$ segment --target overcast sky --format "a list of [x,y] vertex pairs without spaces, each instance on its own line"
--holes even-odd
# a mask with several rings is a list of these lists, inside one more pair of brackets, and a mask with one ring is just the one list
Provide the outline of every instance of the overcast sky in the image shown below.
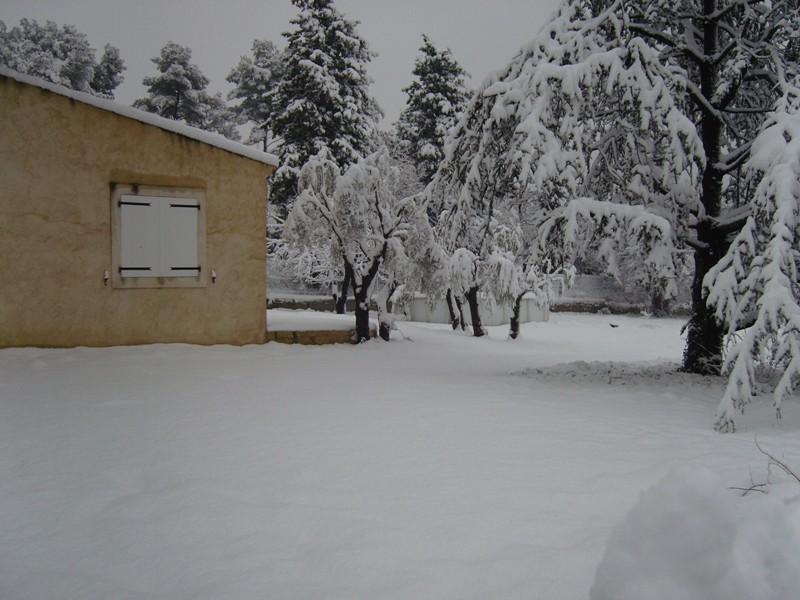
[[[125,81],[116,93],[117,100],[126,104],[145,94],[142,78],[155,73],[155,66],[150,60],[168,40],[191,47],[194,61],[211,81],[210,90],[226,94],[231,87],[224,79],[242,55],[248,54],[255,38],[271,40],[281,48],[285,42],[281,34],[291,28],[289,21],[298,13],[290,0],[1,0],[0,19],[10,28],[24,17],[73,25],[88,36],[90,44],[98,50],[98,58],[106,42],[118,47],[126,64]],[[370,90],[387,114],[382,126],[387,127],[396,120],[407,99],[402,91],[412,80],[411,72],[425,33],[438,48],[450,48],[457,61],[473,76],[469,84],[475,88],[488,73],[505,65],[522,45],[531,39],[552,14],[559,0],[335,0],[335,5],[347,18],[359,21],[358,32],[378,55],[368,67],[374,81]]]

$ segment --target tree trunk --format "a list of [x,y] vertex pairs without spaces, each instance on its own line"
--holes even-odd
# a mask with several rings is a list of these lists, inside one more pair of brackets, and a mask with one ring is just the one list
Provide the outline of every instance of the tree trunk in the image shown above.
[[727,248],[725,236],[711,227],[698,227],[698,239],[708,246],[694,251],[695,271],[692,286],[692,312],[687,331],[687,339],[682,370],[687,372],[706,375],[717,375],[721,374],[724,335],[724,325],[717,320],[713,310],[707,306],[707,295],[703,293],[703,279],[709,271],[723,256]]
[[[722,174],[718,167],[722,150],[721,143],[723,126],[717,115],[701,106],[700,131],[706,162],[702,180],[701,199],[705,213],[697,228],[697,242],[694,253],[695,270],[692,286],[692,313],[689,325],[682,369],[687,372],[710,375],[719,375],[721,370],[723,347],[723,326],[715,319],[714,311],[707,306],[707,295],[703,293],[703,280],[710,270],[723,256],[727,247],[724,233],[715,228],[712,220],[720,215],[722,200]],[[714,56],[718,53],[719,22],[712,17],[717,8],[715,0],[703,0],[703,14],[707,18],[702,26],[703,38],[703,55]],[[708,100],[716,93],[719,65],[700,62],[699,71],[701,93]]]
[[466,325],[463,312],[463,306],[460,298],[456,296],[455,298],[455,302],[458,313],[458,320],[460,324],[460,327],[462,331],[466,330]]
[[[451,321],[451,325],[454,332],[461,325],[463,320],[456,313],[456,311],[453,305],[453,297],[451,289],[448,289],[446,295],[446,301]],[[461,312],[459,306],[459,313]]]
[[659,287],[652,292],[651,297],[650,310],[651,314],[657,317],[664,317],[668,315],[670,311],[670,302],[666,299],[662,288]]
[[355,304],[356,330],[356,343],[361,343],[370,340],[369,313],[369,293],[372,283],[377,275],[386,252],[387,245],[385,242],[378,256],[374,258],[367,272],[360,277],[360,284],[355,275],[355,269],[349,264],[345,263],[345,272],[349,274],[352,282]]
[[510,330],[509,337],[516,340],[519,336],[520,328],[520,319],[521,301],[524,294],[521,294],[515,298],[510,321]]
[[336,302],[336,314],[345,314],[346,310],[346,305],[348,297],[348,291],[352,284],[352,272],[348,265],[345,265],[345,272],[341,287],[341,293]]
[[379,319],[379,337],[385,341],[390,341],[390,332],[393,325],[393,315],[389,307],[389,300],[397,289],[397,285],[393,282],[388,282],[376,297]]
[[367,293],[368,286],[364,286],[354,293],[355,299],[356,340],[356,344],[368,341],[370,338],[369,315],[369,309]]
[[473,335],[476,337],[480,337],[485,335],[485,330],[483,329],[479,313],[478,298],[479,287],[474,286],[467,292],[466,297],[470,310],[473,329]]

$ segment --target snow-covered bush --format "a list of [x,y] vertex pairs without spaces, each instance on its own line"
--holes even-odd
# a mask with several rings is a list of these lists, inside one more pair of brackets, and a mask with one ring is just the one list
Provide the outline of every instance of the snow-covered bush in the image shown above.
[[611,534],[604,557],[598,568],[590,596],[591,600],[783,600],[798,597],[800,587],[800,491],[784,501],[770,494],[748,494],[745,498],[729,489],[719,476],[707,469],[686,467],[670,474],[652,489],[642,494],[638,502]]

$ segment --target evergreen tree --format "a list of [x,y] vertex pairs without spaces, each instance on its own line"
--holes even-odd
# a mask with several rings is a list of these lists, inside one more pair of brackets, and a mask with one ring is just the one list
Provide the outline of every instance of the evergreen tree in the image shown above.
[[252,144],[261,143],[266,152],[271,143],[270,134],[274,98],[273,94],[283,74],[283,56],[273,42],[265,40],[254,40],[252,46],[252,56],[242,56],[238,64],[229,74],[226,79],[236,87],[228,93],[228,99],[241,101],[232,108],[240,123],[250,123],[253,127],[245,143]]
[[10,65],[12,58],[12,54],[8,37],[8,32],[7,27],[4,22],[0,19],[0,65]]
[[122,81],[122,72],[125,68],[118,49],[107,44],[100,64],[95,60],[96,53],[89,43],[86,35],[80,32],[73,26],[67,25],[61,27],[49,20],[43,25],[34,20],[22,19],[19,25],[8,30],[4,23],[0,22],[0,63],[18,72],[40,78],[79,91],[110,96]]
[[423,45],[420,49],[421,55],[415,62],[413,73],[416,80],[403,90],[409,98],[397,124],[398,134],[419,172],[424,183],[429,183],[443,157],[443,148],[446,135],[455,124],[468,98],[468,92],[465,86],[466,73],[453,57],[450,50],[440,51],[433,45],[427,36],[423,35]]
[[346,19],[335,7],[332,0],[291,0],[300,12],[291,22],[295,29],[284,34],[288,42],[283,76],[275,93],[274,104],[276,109],[273,125],[275,134],[282,139],[281,165],[273,180],[272,194],[276,204],[283,205],[296,196],[299,171],[309,158],[326,147],[339,168],[345,168],[367,153],[376,138],[376,118],[382,114],[376,102],[369,94],[370,79],[365,69],[373,55],[356,30],[357,22]]
[[99,62],[95,65],[93,77],[91,84],[92,89],[97,93],[113,97],[113,91],[123,82],[122,72],[125,68],[120,55],[119,49],[106,43],[103,54]]
[[202,73],[197,65],[191,63],[191,49],[169,41],[161,50],[160,55],[152,59],[159,71],[159,75],[143,78],[143,84],[148,87],[149,97],[135,100],[133,106],[140,109],[199,128],[219,133],[233,139],[240,139],[235,129],[235,120],[219,94],[212,96],[205,92],[209,81]]

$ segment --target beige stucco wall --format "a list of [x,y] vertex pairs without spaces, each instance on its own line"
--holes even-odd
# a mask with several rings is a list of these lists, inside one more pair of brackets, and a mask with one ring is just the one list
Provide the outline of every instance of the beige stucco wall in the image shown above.
[[[247,344],[265,342],[266,265],[265,258],[266,179],[272,168],[268,165],[0,75],[0,346],[98,346],[166,342]],[[215,270],[218,280],[196,288],[119,289],[103,281],[104,271],[112,272],[111,187],[113,183],[200,188],[206,192],[206,271]]]

